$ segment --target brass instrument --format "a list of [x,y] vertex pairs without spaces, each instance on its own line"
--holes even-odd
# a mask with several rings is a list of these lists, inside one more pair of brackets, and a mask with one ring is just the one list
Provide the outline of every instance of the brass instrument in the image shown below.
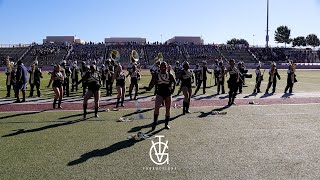
[[139,55],[137,51],[136,50],[132,50],[130,58],[131,62],[138,62],[139,60]]
[[164,57],[163,59],[163,55],[160,51],[155,58],[155,61],[161,61],[159,62],[163,61]]
[[292,83],[293,83],[297,82],[295,73],[296,69],[296,64],[292,62],[294,61],[290,61],[289,64],[289,69],[291,72],[291,79]]
[[6,73],[7,77],[7,85],[10,85],[11,84],[11,80],[12,76],[11,78],[11,73],[13,69],[14,63],[12,62],[10,62],[10,60],[9,56],[7,56],[6,61],[7,69]]
[[112,50],[110,54],[110,59],[116,63],[118,63],[120,60],[120,55],[119,51],[115,50]]

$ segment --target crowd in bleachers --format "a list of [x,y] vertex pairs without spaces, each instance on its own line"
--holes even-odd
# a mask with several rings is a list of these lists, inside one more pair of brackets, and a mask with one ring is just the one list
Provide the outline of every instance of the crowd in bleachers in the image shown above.
[[[255,63],[256,61],[269,62],[273,61],[278,62],[284,62],[290,60],[302,63],[319,62],[320,51],[313,51],[309,49],[279,48],[251,48],[244,46],[222,45],[212,45],[176,44],[148,44],[144,45],[132,43],[114,45],[98,44],[90,43],[92,44],[76,45],[54,44],[34,45],[24,57],[23,62],[29,66],[37,57],[40,65],[50,65],[54,63],[58,63],[65,59],[70,64],[74,61],[96,61],[98,65],[103,63],[105,59],[109,58],[111,50],[118,50],[122,59],[119,61],[125,65],[130,62],[130,57],[132,50],[136,50],[139,54],[142,65],[152,65],[157,54],[161,52],[168,63],[173,64],[177,61],[183,61],[188,59],[191,64],[197,64],[204,60],[210,61],[214,59],[234,59],[238,61],[250,62]],[[0,55],[3,59],[9,54],[13,56],[21,57],[21,53],[16,55],[15,54],[14,48],[10,48],[10,54],[8,48],[0,48]],[[28,48],[24,48],[21,52],[26,52]]]
[[163,55],[163,57],[168,63],[173,64],[173,63],[181,58],[184,58],[181,56],[183,56],[181,48],[179,46],[172,44],[168,44],[170,45],[146,45],[145,48],[147,54],[148,60],[149,63],[152,64],[154,59],[158,54],[160,51]]
[[67,60],[70,61],[95,61],[100,64],[104,57],[105,53],[105,47],[103,44],[100,44],[96,45],[73,45],[72,51],[70,53]]

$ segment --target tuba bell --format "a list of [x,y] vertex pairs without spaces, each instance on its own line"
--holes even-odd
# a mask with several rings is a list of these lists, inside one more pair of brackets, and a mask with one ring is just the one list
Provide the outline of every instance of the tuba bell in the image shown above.
[[160,51],[156,57],[155,56],[155,61],[163,61],[164,57],[163,59],[163,55]]
[[110,54],[110,59],[116,63],[118,63],[120,60],[120,55],[119,51],[115,50],[112,50]]
[[130,58],[131,62],[138,62],[139,60],[139,55],[137,51],[136,50],[132,50]]

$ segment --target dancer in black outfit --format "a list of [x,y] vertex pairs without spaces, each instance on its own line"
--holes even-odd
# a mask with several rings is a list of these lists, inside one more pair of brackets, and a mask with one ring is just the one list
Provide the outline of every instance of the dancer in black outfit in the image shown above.
[[[101,77],[95,65],[91,65],[90,68],[90,70],[86,72],[81,81],[85,82],[87,84],[88,90],[85,95],[84,97],[83,106],[84,116],[83,114],[84,119],[86,119],[87,109],[88,100],[93,96],[94,96],[95,111],[95,117],[99,117],[98,114],[99,102],[100,96],[101,78]],[[80,81],[79,82],[80,84]]]
[[121,65],[119,64],[118,64],[115,70],[115,71],[113,79],[117,80],[116,81],[116,87],[118,95],[117,94],[117,99],[116,108],[120,107],[119,106],[120,98],[121,100],[121,107],[124,107],[124,101],[126,89],[125,83],[126,79],[126,77]]
[[52,82],[52,87],[55,94],[53,105],[53,109],[57,108],[56,107],[56,103],[58,100],[58,108],[61,109],[61,103],[63,96],[63,87],[64,79],[65,75],[61,68],[59,64],[56,64],[52,73],[51,74],[51,78],[47,87],[48,89],[50,86]]
[[152,128],[154,131],[156,127],[159,114],[159,110],[161,105],[164,100],[165,104],[166,112],[165,125],[166,130],[171,128],[168,125],[170,118],[171,101],[172,97],[172,93],[173,93],[175,89],[176,83],[175,79],[173,75],[167,71],[167,63],[165,62],[161,62],[160,68],[160,72],[155,74],[152,76],[152,80],[147,89],[149,91],[156,85],[158,88],[156,94],[155,105],[154,116],[154,120]]
[[190,68],[189,64],[188,62],[184,62],[183,65],[183,69],[181,73],[180,73],[178,78],[180,79],[181,83],[181,88],[184,96],[183,105],[183,114],[190,113],[189,109],[190,105],[190,102],[192,94],[192,84],[194,80],[193,73],[189,68]]

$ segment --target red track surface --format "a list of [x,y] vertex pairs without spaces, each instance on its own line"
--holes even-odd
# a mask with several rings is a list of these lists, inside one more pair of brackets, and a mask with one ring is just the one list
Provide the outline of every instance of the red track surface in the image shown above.
[[[0,112],[13,111],[44,111],[53,110],[51,103],[36,104],[32,104],[28,103],[28,104],[21,103],[19,104],[4,104],[0,105]],[[271,99],[273,98],[267,99],[255,99],[254,101],[261,105],[265,105],[288,104],[301,104],[320,103],[320,98],[287,98]],[[191,103],[191,107],[218,106],[223,106],[227,105],[228,99],[220,99],[222,100],[214,99],[208,100],[193,100]],[[135,101],[127,101],[123,104],[126,106],[121,109],[140,108],[154,108],[154,101],[144,101],[140,102],[137,108]],[[82,110],[82,102],[79,101],[79,103],[62,103],[63,110]],[[252,99],[236,99],[237,106],[242,105],[249,105],[249,103],[253,101]],[[115,106],[114,102],[101,102],[100,104],[101,108],[111,109]],[[172,102],[172,106],[176,105],[181,106],[182,100]],[[89,103],[89,108],[93,108],[93,103]]]

